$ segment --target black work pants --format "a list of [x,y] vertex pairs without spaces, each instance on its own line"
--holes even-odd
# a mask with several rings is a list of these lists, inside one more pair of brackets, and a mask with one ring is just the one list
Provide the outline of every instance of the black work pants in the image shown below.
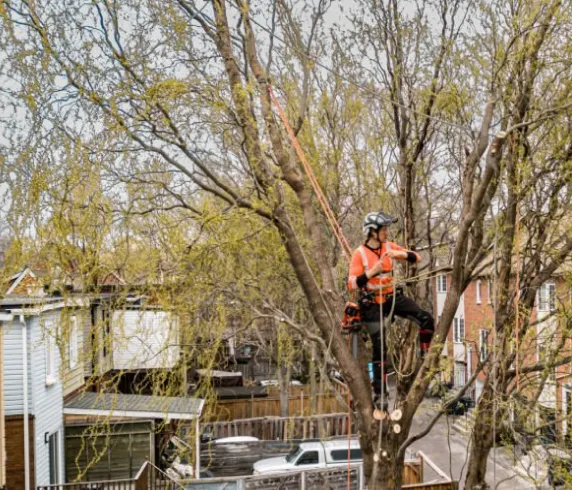
[[[392,312],[391,322],[393,322],[395,316],[407,319],[416,323],[419,327],[419,338],[421,353],[422,357],[428,351],[434,332],[434,321],[432,315],[418,306],[416,302],[402,294],[398,294],[394,297],[390,295],[382,305],[384,317],[385,321]],[[381,336],[381,329],[380,318],[381,314],[379,305],[375,305],[375,308],[368,308],[364,323],[370,335],[372,342],[372,357],[374,382],[373,383],[375,394],[381,394],[382,386],[382,380],[381,363],[383,362],[385,376],[389,370],[393,370],[387,363],[388,356],[386,338],[384,338],[383,359],[382,359]]]

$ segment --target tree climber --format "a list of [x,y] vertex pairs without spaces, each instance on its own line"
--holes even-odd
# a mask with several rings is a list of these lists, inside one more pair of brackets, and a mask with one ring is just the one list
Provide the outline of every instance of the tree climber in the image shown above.
[[[381,309],[383,309],[383,318],[387,318],[392,313],[391,322],[395,315],[414,321],[419,325],[419,336],[421,355],[425,355],[429,348],[434,331],[434,321],[432,315],[418,306],[413,300],[403,295],[401,288],[394,289],[391,285],[385,286],[393,281],[393,259],[415,263],[420,261],[419,255],[387,240],[389,226],[398,220],[382,212],[371,212],[364,218],[363,231],[366,237],[364,244],[357,248],[353,254],[350,266],[348,284],[350,291],[360,291],[359,303],[361,322],[367,329],[372,341],[373,382],[375,407],[387,411],[387,387],[386,378],[388,370],[386,341],[384,337],[384,355],[382,360],[381,337]],[[383,373],[384,407],[381,407],[382,377],[381,362],[384,366]]]

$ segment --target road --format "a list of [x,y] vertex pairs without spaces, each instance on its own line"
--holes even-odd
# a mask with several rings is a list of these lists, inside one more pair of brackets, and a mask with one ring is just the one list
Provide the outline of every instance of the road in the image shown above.
[[[414,443],[412,447],[413,451],[422,451],[442,470],[453,479],[460,481],[460,486],[462,490],[466,471],[468,438],[462,437],[452,426],[455,418],[443,416],[437,423],[426,437]],[[505,454],[498,454],[496,464],[492,454],[489,458],[487,477],[487,482],[492,489],[503,490],[524,490],[537,488],[530,482],[516,475],[514,471],[509,469],[511,464],[510,458]],[[427,399],[421,406],[415,417],[411,435],[420,432],[434,416],[435,412],[431,407],[432,401]],[[426,481],[434,476],[426,474]]]

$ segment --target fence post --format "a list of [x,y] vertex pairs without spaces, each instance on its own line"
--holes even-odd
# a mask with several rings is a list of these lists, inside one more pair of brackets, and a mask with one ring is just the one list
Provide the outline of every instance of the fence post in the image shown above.
[[240,478],[237,482],[237,490],[245,490],[246,486],[245,485],[245,480],[244,478]]
[[300,490],[306,490],[306,472],[304,471],[303,470],[300,474]]

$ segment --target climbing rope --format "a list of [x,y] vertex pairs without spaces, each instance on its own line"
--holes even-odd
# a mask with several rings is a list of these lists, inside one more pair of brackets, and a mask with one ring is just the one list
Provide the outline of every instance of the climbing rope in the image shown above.
[[272,86],[268,84],[268,92],[271,99],[276,108],[289,136],[291,143],[295,150],[300,160],[313,188],[317,198],[323,210],[331,229],[339,244],[342,252],[349,263],[351,259],[352,250],[331,208],[327,199],[322,190],[309,162],[308,162],[304,153],[289,122],[283,109],[273,91]]

